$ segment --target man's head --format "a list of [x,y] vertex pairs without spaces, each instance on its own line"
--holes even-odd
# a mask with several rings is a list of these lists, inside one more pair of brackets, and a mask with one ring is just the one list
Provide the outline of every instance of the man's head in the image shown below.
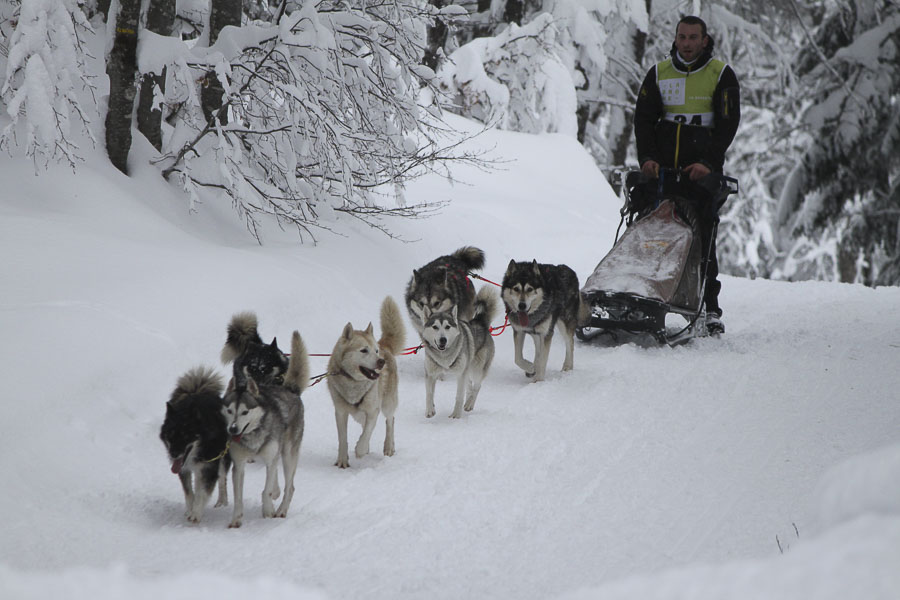
[[707,33],[707,28],[705,22],[697,16],[686,16],[681,18],[677,26],[674,46],[681,58],[686,62],[690,63],[700,57],[710,44],[711,40]]

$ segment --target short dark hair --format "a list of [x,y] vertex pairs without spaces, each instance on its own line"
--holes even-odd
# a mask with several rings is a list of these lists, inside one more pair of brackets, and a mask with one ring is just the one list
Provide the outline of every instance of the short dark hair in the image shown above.
[[689,25],[700,25],[703,37],[708,35],[707,30],[707,26],[704,20],[699,17],[691,15],[687,15],[681,17],[681,18],[676,26],[676,33],[678,25],[683,23]]
[[[681,17],[681,18],[676,26],[676,36],[677,34],[677,26],[683,23],[689,25],[700,25],[702,35],[708,38],[708,43],[706,49],[706,53],[712,55],[715,47],[715,40],[707,33],[707,26],[704,20],[699,17],[691,15],[687,15]],[[672,56],[676,56],[676,44],[673,42],[670,52]]]

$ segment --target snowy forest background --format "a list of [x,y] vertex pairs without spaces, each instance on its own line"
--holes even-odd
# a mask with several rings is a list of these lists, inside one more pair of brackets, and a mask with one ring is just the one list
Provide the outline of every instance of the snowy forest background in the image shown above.
[[741,82],[743,120],[725,168],[741,180],[742,192],[723,209],[719,251],[723,273],[790,280],[817,279],[880,285],[900,285],[900,4],[895,0],[724,0],[717,2],[656,0],[419,0],[0,0],[1,149],[32,157],[38,176],[50,161],[68,162],[77,173],[88,147],[105,147],[110,160],[126,174],[132,144],[151,145],[160,176],[181,188],[191,210],[202,211],[205,203],[228,201],[261,243],[261,221],[276,220],[307,242],[336,227],[334,212],[348,214],[391,235],[391,218],[421,218],[441,209],[441,202],[407,203],[403,184],[422,173],[436,171],[452,178],[455,163],[474,163],[488,170],[503,166],[458,150],[441,117],[448,110],[492,126],[528,133],[554,132],[577,137],[611,181],[635,165],[631,120],[635,94],[646,69],[667,55],[679,16],[696,13],[705,19],[716,42],[716,56],[732,64]]

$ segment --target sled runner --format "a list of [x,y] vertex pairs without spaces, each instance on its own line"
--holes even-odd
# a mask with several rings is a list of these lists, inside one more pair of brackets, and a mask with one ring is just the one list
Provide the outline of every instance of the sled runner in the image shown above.
[[[607,332],[616,340],[620,332],[649,335],[660,343],[676,345],[707,334],[703,297],[711,245],[701,243],[700,219],[711,221],[711,240],[715,239],[718,223],[718,211],[729,195],[738,192],[737,179],[713,173],[693,183],[679,170],[661,169],[659,179],[651,179],[638,172],[630,172],[626,179],[626,202],[621,210],[622,220],[628,226],[620,239],[617,234],[613,247],[589,276],[581,290],[584,300],[591,308],[590,321],[575,331],[580,340],[589,340]],[[666,322],[669,314],[681,315],[686,325],[670,330]]]

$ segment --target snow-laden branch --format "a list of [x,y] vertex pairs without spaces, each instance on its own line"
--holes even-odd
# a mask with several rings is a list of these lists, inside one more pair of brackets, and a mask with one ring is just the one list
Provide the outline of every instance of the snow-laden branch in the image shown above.
[[[0,93],[11,121],[0,135],[0,146],[12,152],[12,146],[24,143],[25,153],[36,161],[64,160],[73,166],[79,161],[77,135],[84,134],[93,142],[86,111],[78,95],[86,90],[93,100],[94,88],[84,66],[85,51],[82,36],[92,29],[75,0],[22,0],[16,17],[17,23],[10,40],[6,69]],[[80,126],[81,132],[73,131],[73,123]]]
[[[480,161],[441,142],[439,124],[417,101],[422,86],[433,87],[434,73],[419,64],[422,44],[420,20],[428,16],[417,5],[400,0],[352,6],[345,4],[309,3],[275,23],[224,29],[213,47],[173,52],[169,45],[157,52],[165,64],[142,58],[142,69],[166,67],[168,101],[179,109],[168,120],[175,125],[165,137],[162,173],[179,182],[193,199],[201,188],[213,188],[227,195],[254,235],[260,236],[259,218],[266,214],[297,228],[302,237],[312,237],[313,229],[333,229],[330,222],[343,213],[387,233],[381,217],[414,217],[435,211],[440,204],[406,205],[400,192],[393,207],[377,200],[385,185],[401,191],[404,183],[428,170],[433,162]],[[197,107],[199,76],[213,69],[225,93],[223,102],[210,121],[205,120]]]

